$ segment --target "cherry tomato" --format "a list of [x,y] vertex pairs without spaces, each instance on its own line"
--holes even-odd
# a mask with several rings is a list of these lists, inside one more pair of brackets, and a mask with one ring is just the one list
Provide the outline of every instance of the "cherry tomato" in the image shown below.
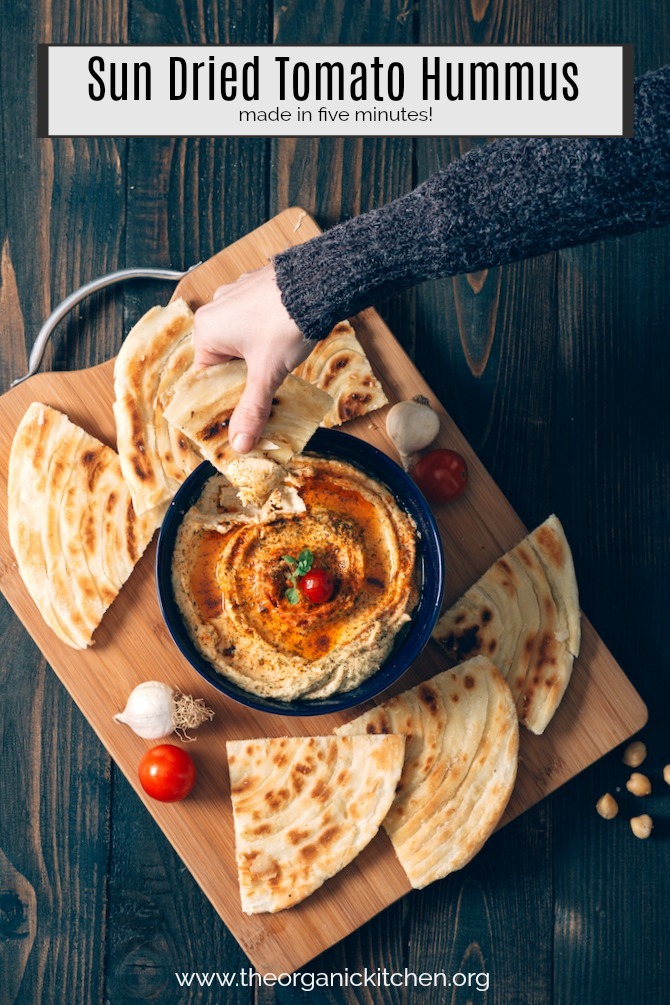
[[435,449],[421,456],[412,470],[411,475],[427,499],[432,502],[444,502],[454,499],[462,493],[467,485],[468,477],[467,465],[463,457],[455,451],[448,449]]
[[171,744],[161,744],[150,749],[141,759],[138,770],[140,782],[145,792],[155,799],[165,802],[180,801],[191,791],[195,782],[196,774],[194,762],[188,753],[181,748]]
[[324,603],[332,597],[335,587],[335,583],[333,577],[326,570],[316,569],[310,571],[300,579],[299,586],[301,592],[311,603],[316,604]]

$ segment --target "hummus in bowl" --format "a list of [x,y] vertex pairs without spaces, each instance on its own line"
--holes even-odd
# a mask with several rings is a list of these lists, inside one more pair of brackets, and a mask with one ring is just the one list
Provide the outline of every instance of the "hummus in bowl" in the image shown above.
[[[256,708],[299,714],[330,711],[357,703],[386,687],[410,664],[401,659],[388,676],[382,672],[414,630],[414,619],[424,597],[425,536],[440,548],[436,528],[426,536],[426,505],[411,481],[394,463],[372,447],[345,434],[320,430],[310,443],[310,453],[293,459],[283,490],[276,491],[261,510],[242,509],[233,488],[210,466],[199,468],[179,491],[165,520],[159,543],[157,566],[161,607],[174,639],[193,665],[221,690]],[[289,600],[291,566],[285,556],[297,558],[307,548],[312,554],[312,569],[327,572],[335,586],[331,598],[314,604],[298,590]],[[425,632],[426,610],[421,621],[422,639],[417,648],[416,636],[408,650],[413,659],[424,646],[439,608],[443,580],[440,554],[432,573],[438,596],[429,597],[431,627]],[[403,483],[403,493],[390,486],[386,468]],[[422,501],[416,514],[407,503],[407,494]]]

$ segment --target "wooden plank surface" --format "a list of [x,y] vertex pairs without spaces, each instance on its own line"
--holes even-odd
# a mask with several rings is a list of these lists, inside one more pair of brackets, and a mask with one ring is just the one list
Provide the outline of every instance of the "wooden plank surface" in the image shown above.
[[[105,940],[108,904],[105,865],[110,853],[111,772],[109,757],[29,636],[21,628],[3,599],[0,611],[0,632],[2,639],[0,754],[3,771],[0,783],[0,918],[0,1002],[101,1002],[105,983],[104,969],[94,963]],[[0,364],[4,389],[27,369],[27,351],[51,307],[88,278],[123,265],[125,140],[37,140],[36,122],[35,50],[38,42],[124,42],[127,30],[125,5],[93,0],[84,8],[33,1],[4,10],[0,38],[0,126],[2,133],[0,236]],[[123,323],[122,303],[107,291],[84,304],[66,319],[45,359],[45,367],[78,367],[102,362],[115,352]]]
[[[262,972],[298,968],[408,891],[410,887],[383,834],[344,872],[306,902],[277,916],[246,917],[238,906],[224,741],[261,735],[326,734],[351,715],[300,718],[266,716],[241,707],[223,697],[206,695],[218,714],[214,726],[203,731],[196,750],[199,779],[197,792],[182,804],[164,806],[145,797],[136,778],[136,765],[147,744],[111,720],[135,685],[148,677],[163,679],[190,694],[209,690],[177,653],[160,618],[153,579],[153,547],[149,550],[96,633],[96,646],[82,654],[63,645],[43,623],[23,585],[7,539],[6,470],[13,433],[28,404],[37,399],[58,408],[97,437],[113,444],[112,361],[95,368],[68,374],[41,374],[4,395],[0,402],[0,587],[106,746],[256,967]],[[646,720],[644,705],[588,622],[584,620],[582,650],[566,697],[548,732],[539,739],[523,732],[519,778],[503,822],[508,822],[640,728]],[[467,493],[460,501],[437,512],[448,569],[446,601],[452,601],[497,558],[525,534],[523,525],[377,314],[370,309],[358,318],[357,331],[392,402],[425,392],[441,412],[440,444],[453,446],[466,456],[471,474]],[[264,263],[281,248],[319,233],[314,221],[298,208],[288,210],[212,258],[182,280],[176,289],[194,308],[208,300],[217,286]],[[350,431],[393,455],[381,412],[350,423]],[[395,691],[441,670],[445,663],[436,648],[429,647]]]
[[[670,284],[659,280],[670,267],[670,227],[623,239],[559,251],[556,291],[556,339],[561,348],[555,385],[554,470],[548,489],[562,497],[587,574],[583,589],[583,602],[628,671],[650,707],[650,721],[643,734],[650,755],[641,770],[650,776],[654,793],[642,802],[625,791],[629,771],[614,754],[576,780],[570,800],[563,791],[554,802],[553,881],[555,911],[553,992],[556,1005],[569,1005],[576,1000],[603,1002],[629,999],[656,1005],[670,1001],[670,963],[662,933],[670,932],[670,892],[661,876],[670,876],[670,843],[668,839],[668,790],[660,771],[668,761],[668,724],[670,720],[670,653],[667,648],[667,612],[670,601],[670,528],[667,505],[670,494],[670,424],[668,414]],[[636,76],[669,63],[670,5],[661,2],[645,6],[624,0],[610,0],[598,6],[575,0],[562,0],[558,8],[558,32],[565,43],[607,44],[623,38],[633,40]],[[611,833],[590,825],[576,841],[571,818],[609,788],[620,803],[620,826]],[[644,811],[655,821],[655,843],[631,841],[627,820]],[[585,473],[585,485],[561,481],[560,473],[572,467]]]
[[[124,1003],[170,993],[174,978],[170,971],[195,958],[223,960],[231,970],[249,966],[245,954],[183,866],[163,833],[156,827],[117,768],[113,767],[108,887],[106,995],[112,1003]],[[126,265],[152,264],[179,269],[204,260],[268,218],[269,141],[263,138],[143,138],[127,139],[125,255]],[[138,0],[128,7],[128,37],[131,44],[253,44],[268,37],[272,18],[269,4],[247,3],[243,13],[233,0],[201,3],[197,0],[161,0],[159,17],[152,0]],[[126,285],[123,290],[124,320],[116,333],[118,349],[123,335],[148,308],[169,298],[173,288],[163,283],[145,281]],[[199,1000],[209,992],[196,988],[179,990],[179,1004]],[[230,1002],[247,1002],[250,991],[241,988],[227,990]],[[199,918],[199,925],[188,925],[188,918]]]
[[[566,518],[557,501],[547,494],[538,504],[537,495],[548,479],[552,457],[537,447],[550,433],[553,417],[550,405],[554,366],[555,256],[547,255],[532,260],[424,284],[416,290],[417,324],[416,364],[439,388],[445,404],[497,481],[520,506],[528,526],[538,524],[549,510],[557,508],[562,520]],[[548,802],[542,802],[523,821],[523,836],[503,831],[493,852],[469,874],[453,877],[454,883],[442,896],[438,912],[456,930],[459,958],[473,945],[512,1001],[522,1001],[527,1005],[545,1005],[552,996],[554,907],[552,897],[552,862],[547,836],[550,832]],[[526,0],[513,4],[494,0],[484,3],[458,0],[446,10],[439,2],[421,6],[418,29],[420,43],[450,45],[557,43],[556,4]],[[417,182],[491,138],[445,138],[416,140]],[[515,878],[515,895],[499,900],[494,870],[501,859]],[[507,913],[534,936],[532,940],[521,940],[512,948],[504,933]],[[572,529],[566,522],[568,539]]]

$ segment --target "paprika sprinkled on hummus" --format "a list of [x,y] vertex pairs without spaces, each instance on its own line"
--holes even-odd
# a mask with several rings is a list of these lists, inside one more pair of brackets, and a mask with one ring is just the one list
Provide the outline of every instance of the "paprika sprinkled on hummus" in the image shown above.
[[[218,671],[251,693],[286,700],[322,697],[356,687],[379,668],[393,648],[395,637],[416,604],[416,526],[386,488],[356,467],[338,460],[304,456],[292,460],[285,485],[274,493],[262,509],[243,508],[222,475],[210,478],[197,504],[187,512],[178,534],[173,561],[173,586],[176,599],[195,645]],[[325,603],[313,604],[303,597],[297,604],[288,602],[285,555],[298,555],[305,547],[313,553],[313,566],[327,573],[335,583],[332,595]]]

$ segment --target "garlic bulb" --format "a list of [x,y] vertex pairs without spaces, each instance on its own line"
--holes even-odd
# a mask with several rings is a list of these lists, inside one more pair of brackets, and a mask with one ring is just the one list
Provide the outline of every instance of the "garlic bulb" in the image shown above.
[[403,466],[406,471],[412,467],[417,453],[429,445],[438,436],[440,425],[439,415],[431,408],[426,397],[418,396],[411,400],[399,402],[389,410],[386,420],[386,429],[400,455]]
[[204,721],[213,717],[213,711],[206,706],[203,699],[195,699],[175,691],[168,685],[158,681],[146,681],[135,687],[129,696],[124,711],[115,715],[114,720],[128,725],[138,735],[146,739],[160,739],[176,731],[184,740],[193,739],[186,734],[185,729],[195,729]]

